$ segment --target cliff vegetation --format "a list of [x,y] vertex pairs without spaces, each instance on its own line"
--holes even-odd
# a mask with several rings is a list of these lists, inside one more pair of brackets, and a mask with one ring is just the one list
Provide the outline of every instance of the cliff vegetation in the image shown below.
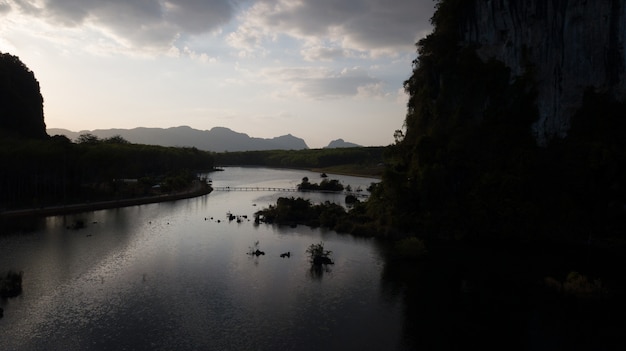
[[[536,25],[537,17],[506,13],[503,9],[537,10],[544,23],[535,28],[534,40],[551,42],[555,29],[546,25],[554,8],[558,14],[585,13],[598,17],[595,11],[584,12],[585,7],[618,2],[517,1],[486,1],[441,0],[432,19],[433,32],[417,43],[418,57],[404,86],[410,97],[403,131],[396,132],[396,143],[388,149],[383,177],[365,206],[369,225],[377,235],[399,238],[389,250],[384,275],[392,289],[402,289],[406,295],[408,333],[416,348],[459,349],[474,344],[482,348],[587,350],[592,349],[619,350],[626,346],[621,336],[625,323],[613,317],[626,311],[624,277],[626,233],[626,104],[618,92],[588,81],[573,112],[567,116],[567,131],[537,133],[537,125],[562,124],[564,107],[554,110],[554,117],[546,112],[545,96],[572,96],[579,93],[562,90],[546,95],[550,88],[579,89],[581,82],[552,81],[546,72],[564,72],[573,67],[554,64],[584,60],[586,56],[567,57],[569,50],[546,50],[544,60],[531,56],[514,36]],[[498,27],[497,36],[508,54],[518,52],[515,68],[500,55],[488,55],[490,49],[482,39],[487,32],[469,32],[469,28]],[[578,33],[608,37],[614,29],[597,32],[584,25]],[[620,70],[613,57],[596,72]],[[608,19],[621,18],[621,7],[614,5]],[[405,262],[406,251],[418,257],[417,261]],[[491,17],[475,9],[493,9]],[[518,20],[508,27],[506,18]],[[543,44],[527,41],[528,47]],[[560,26],[564,32],[573,26]]]
[[412,74],[403,86],[410,96],[404,130],[397,133],[397,142],[389,149],[381,185],[368,202],[370,212],[384,229],[441,240],[562,240],[578,242],[600,239],[622,244],[626,230],[626,192],[626,151],[622,137],[626,132],[624,101],[616,100],[614,94],[591,87],[585,91],[579,110],[571,116],[571,127],[566,137],[553,137],[544,144],[538,141],[533,131],[533,125],[540,117],[537,105],[537,94],[541,80],[539,63],[529,64],[517,75],[502,61],[477,55],[481,47],[479,42],[466,42],[464,29],[473,12],[475,1],[439,1],[437,11],[432,20],[435,31],[417,43],[418,53]]

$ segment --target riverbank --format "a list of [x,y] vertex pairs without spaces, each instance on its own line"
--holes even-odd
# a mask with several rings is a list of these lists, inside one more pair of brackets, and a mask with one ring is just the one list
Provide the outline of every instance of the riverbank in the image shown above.
[[0,218],[7,218],[33,216],[46,216],[61,215],[81,212],[123,207],[133,206],[152,203],[172,201],[200,196],[208,194],[213,190],[210,186],[194,186],[191,190],[182,192],[126,199],[120,199],[104,201],[97,201],[91,202],[34,208],[4,211],[0,212]]

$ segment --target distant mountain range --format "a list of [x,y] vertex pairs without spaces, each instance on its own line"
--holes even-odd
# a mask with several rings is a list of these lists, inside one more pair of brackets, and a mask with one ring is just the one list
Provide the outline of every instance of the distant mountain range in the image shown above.
[[[168,128],[146,128],[142,127],[131,129],[108,129],[86,130],[75,132],[64,129],[52,128],[47,129],[48,135],[64,135],[74,141],[82,134],[90,133],[101,139],[119,136],[132,143],[154,145],[186,147],[195,147],[202,150],[218,152],[233,151],[274,150],[295,150],[308,149],[307,145],[303,139],[295,137],[290,134],[269,139],[263,138],[251,137],[243,133],[239,133],[225,127],[215,127],[210,130],[199,130],[186,126]],[[327,148],[359,146],[358,145],[344,142],[341,138],[328,144]]]

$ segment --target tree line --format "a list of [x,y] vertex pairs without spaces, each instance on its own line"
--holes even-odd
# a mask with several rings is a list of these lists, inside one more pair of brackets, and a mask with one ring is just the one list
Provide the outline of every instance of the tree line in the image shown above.
[[344,166],[346,171],[357,170],[365,175],[379,175],[382,171],[384,160],[385,147],[355,147],[351,148],[336,148],[293,150],[244,151],[240,152],[231,152],[215,153],[215,159],[216,165],[242,165],[259,166],[281,168],[292,168],[323,169]]
[[211,153],[192,148],[168,147],[150,145],[132,144],[118,137],[101,140],[85,134],[74,143],[64,136],[55,136],[43,139],[3,138],[0,142],[0,161],[2,165],[0,169],[0,209],[66,204],[87,201],[103,200],[123,196],[142,196],[151,194],[157,185],[160,191],[179,190],[189,185],[196,176],[196,171],[213,169],[214,158]]

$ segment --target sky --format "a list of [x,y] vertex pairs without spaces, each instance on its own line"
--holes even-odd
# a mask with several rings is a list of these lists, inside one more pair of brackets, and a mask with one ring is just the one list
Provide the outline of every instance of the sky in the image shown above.
[[436,3],[432,0],[0,0],[0,52],[16,55],[34,73],[44,98],[44,117],[47,128],[62,128],[74,131],[117,128],[188,126],[202,131],[221,126],[253,137],[270,138],[290,134],[303,139],[310,148],[319,148],[338,138],[364,146],[383,146],[393,143],[394,131],[403,127],[407,98],[401,84],[411,75],[416,52],[415,43],[433,30],[430,21]]

